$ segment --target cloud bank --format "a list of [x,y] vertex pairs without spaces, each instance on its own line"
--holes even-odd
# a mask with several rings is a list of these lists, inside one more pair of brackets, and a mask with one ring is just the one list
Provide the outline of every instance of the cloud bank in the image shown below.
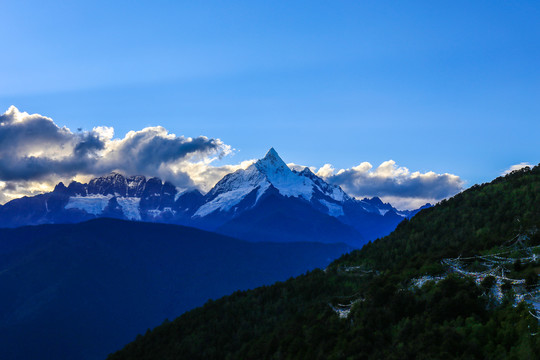
[[77,174],[100,174],[115,171],[120,171],[128,173],[161,174],[181,183],[190,182],[180,170],[175,171],[169,166],[186,159],[202,159],[212,155],[223,156],[230,152],[230,147],[218,139],[212,139],[202,136],[195,138],[179,136],[170,133],[163,127],[150,127],[137,131],[131,131],[122,139],[113,139],[114,131],[111,127],[97,127],[90,131],[75,133],[65,127],[60,127],[54,123],[52,119],[36,114],[30,115],[11,106],[0,118],[0,179],[5,181],[16,180],[39,180],[52,175],[61,176],[73,176]]
[[405,167],[398,167],[393,159],[384,162],[375,169],[368,161],[351,168],[336,171],[331,164],[326,164],[315,173],[330,183],[341,186],[344,191],[353,196],[359,198],[377,196],[399,208],[406,209],[414,208],[429,202],[434,203],[454,195],[463,189],[464,183],[458,176],[446,173],[441,175],[431,171],[425,173],[411,172]]
[[[124,138],[114,139],[114,129],[110,127],[97,127],[89,131],[72,132],[69,128],[59,126],[50,118],[37,114],[30,115],[11,106],[0,118],[0,203],[22,195],[33,195],[51,187],[60,180],[97,176],[116,171],[128,174],[140,174],[148,176],[158,176],[184,188],[199,186],[203,188],[221,174],[234,170],[236,166],[210,167],[212,162],[232,152],[231,147],[225,144],[219,139],[213,139],[202,136],[195,138],[180,136],[169,133],[164,127],[150,127],[137,131],[130,131]],[[207,181],[194,182],[193,177],[198,178],[205,177]]]

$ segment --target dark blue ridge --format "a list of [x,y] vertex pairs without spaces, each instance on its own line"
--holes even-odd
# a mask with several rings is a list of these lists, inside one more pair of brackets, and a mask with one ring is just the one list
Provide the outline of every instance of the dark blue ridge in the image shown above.
[[27,359],[104,359],[109,353],[122,347],[140,334],[195,307],[203,305],[208,299],[215,299],[240,289],[247,289],[282,281],[317,267],[324,267],[331,261],[351,249],[343,244],[246,242],[222,235],[184,226],[127,221],[103,218],[77,224],[27,226],[14,229],[0,229],[0,347],[2,360]]

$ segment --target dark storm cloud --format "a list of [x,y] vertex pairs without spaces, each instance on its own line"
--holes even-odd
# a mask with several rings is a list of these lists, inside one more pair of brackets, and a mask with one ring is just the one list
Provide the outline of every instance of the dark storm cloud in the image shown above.
[[168,164],[192,155],[205,155],[218,152],[222,150],[224,146],[220,140],[203,137],[191,138],[179,137],[174,135],[168,134],[167,130],[159,126],[144,129],[140,131],[128,133],[124,139],[114,142],[110,147],[110,151],[99,165],[103,172],[118,169],[124,170],[128,173],[134,173],[157,172],[163,164]]
[[30,115],[24,113],[20,113],[13,105],[8,111],[0,116],[0,142],[2,145],[0,151],[5,152],[7,151],[14,152],[27,148],[38,148],[44,145],[51,144],[59,144],[68,142],[72,139],[73,135],[67,128],[60,128],[50,119],[36,114]]
[[87,132],[73,133],[68,128],[58,126],[49,118],[37,114],[31,115],[19,112],[15,107],[11,108],[0,117],[0,181],[24,181],[37,180],[52,176],[99,175],[112,171],[119,171],[129,174],[142,174],[152,176],[165,175],[171,180],[176,180],[186,185],[193,185],[188,175],[181,171],[166,167],[184,159],[198,156],[203,157],[212,154],[222,154],[230,149],[218,139],[209,139],[205,137],[187,138],[170,134],[163,127],[155,127],[129,132],[124,139],[112,139],[113,133],[112,128],[100,127]]
[[1,187],[0,191],[1,190],[6,190],[11,191],[16,190],[16,185],[13,183],[7,182],[9,183],[5,183],[5,185]]
[[47,157],[25,156],[20,157],[0,158],[0,178],[5,181],[20,180],[37,180],[53,174],[60,175],[74,175],[76,172],[84,170],[88,166],[88,162],[74,158],[59,160],[55,160]]
[[101,139],[100,139],[99,135],[93,132],[87,132],[80,136],[80,140],[74,148],[73,152],[76,157],[80,157],[88,155],[95,155],[96,151],[105,149],[105,142]]

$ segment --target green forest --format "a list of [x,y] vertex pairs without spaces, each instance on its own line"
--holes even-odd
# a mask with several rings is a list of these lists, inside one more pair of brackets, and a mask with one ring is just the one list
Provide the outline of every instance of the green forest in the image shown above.
[[[241,291],[206,304],[139,336],[123,349],[109,356],[109,360],[130,359],[522,359],[537,358],[540,353],[540,338],[538,320],[531,315],[535,311],[528,302],[516,303],[511,286],[505,287],[502,301],[494,302],[489,292],[493,279],[487,278],[479,285],[466,276],[451,274],[438,281],[429,281],[422,287],[411,286],[411,280],[424,275],[436,276],[446,272],[440,260],[495,252],[507,247],[509,242],[521,234],[528,247],[540,244],[540,166],[515,171],[488,184],[477,185],[418,214],[409,221],[403,221],[394,232],[336,260],[326,269],[313,271],[293,279],[248,291]],[[527,286],[535,286],[540,263],[522,265],[515,262],[512,275],[527,280]],[[348,304],[349,313],[340,317],[335,309]]]

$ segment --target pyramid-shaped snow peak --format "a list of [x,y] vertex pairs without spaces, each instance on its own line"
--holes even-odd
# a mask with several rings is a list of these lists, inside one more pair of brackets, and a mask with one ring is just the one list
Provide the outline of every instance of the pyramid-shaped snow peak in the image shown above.
[[315,201],[330,209],[334,214],[339,211],[333,211],[336,206],[340,207],[339,212],[342,212],[340,203],[349,198],[338,186],[329,184],[308,170],[300,172],[291,170],[278,154],[275,149],[271,148],[264,157],[244,170],[239,170],[234,173],[227,175],[221,180],[216,185],[207,195],[205,204],[198,209],[194,216],[205,216],[216,211],[231,211],[241,203],[246,204],[245,199],[251,198],[249,207],[255,206],[259,199],[272,185],[282,196],[302,198],[311,202]]
[[255,167],[260,171],[265,174],[280,173],[287,173],[291,171],[275,150],[273,146],[267,153],[264,158],[260,159],[255,163]]
[[311,200],[313,189],[312,182],[308,179],[291,170],[276,152],[274,148],[271,148],[267,153],[264,158],[259,160],[253,165],[260,173],[264,174],[269,183],[273,185],[281,194],[286,196],[301,197],[307,200]]

